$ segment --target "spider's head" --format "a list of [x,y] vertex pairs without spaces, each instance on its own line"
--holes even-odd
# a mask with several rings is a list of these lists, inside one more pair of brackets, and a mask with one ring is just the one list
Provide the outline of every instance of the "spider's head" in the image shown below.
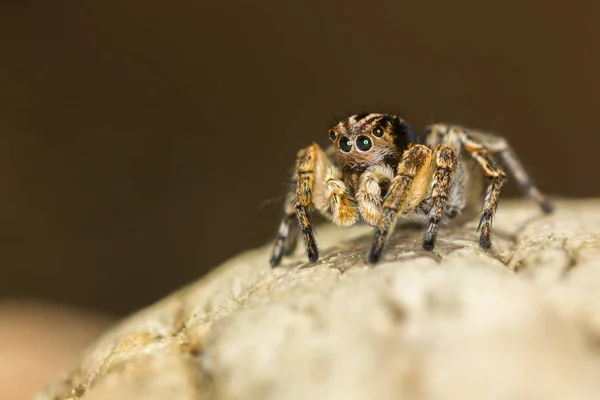
[[329,130],[329,135],[334,144],[337,153],[346,168],[353,169],[362,169],[374,164],[385,163],[395,164],[400,161],[403,151],[407,148],[409,143],[418,143],[418,138],[411,126],[401,119],[393,115],[371,113],[373,114],[364,114],[354,115],[340,122]]

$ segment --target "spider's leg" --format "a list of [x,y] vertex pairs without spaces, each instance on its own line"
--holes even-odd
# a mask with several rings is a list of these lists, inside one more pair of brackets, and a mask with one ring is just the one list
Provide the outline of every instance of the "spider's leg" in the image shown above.
[[449,218],[452,219],[462,213],[467,204],[466,184],[468,184],[467,177],[467,173],[465,170],[464,164],[457,161],[456,167],[452,179],[453,182],[451,186],[448,203],[444,214]]
[[281,261],[283,255],[288,255],[292,253],[296,246],[298,229],[296,224],[294,200],[294,193],[290,192],[286,197],[284,208],[284,214],[278,229],[277,236],[273,248],[270,263],[273,267],[277,266]]
[[296,246],[296,240],[293,236],[297,236],[298,229],[295,225],[296,221],[296,213],[294,205],[294,193],[290,192],[286,197],[283,212],[283,217],[279,226],[271,254],[271,266],[276,267],[280,263],[283,256],[292,252]]
[[445,146],[441,146],[436,150],[435,159],[435,166],[436,168],[434,176],[431,197],[432,205],[428,215],[428,225],[423,238],[422,245],[424,249],[430,251],[434,249],[440,222],[444,214],[446,206],[448,202],[451,190],[453,173],[456,167],[456,152],[450,148]]
[[294,213],[290,219],[289,217],[290,230],[286,239],[283,245],[283,255],[288,256],[292,254],[295,250],[297,246],[297,242],[299,230],[296,221]]
[[539,190],[535,185],[533,181],[506,140],[500,137],[490,134],[484,133],[480,133],[483,143],[492,153],[496,153],[501,161],[515,178],[520,189],[523,194],[538,204],[544,213],[551,213],[553,210],[553,205]]
[[393,168],[385,164],[379,164],[370,167],[363,172],[360,177],[359,184],[357,189],[356,198],[360,214],[365,221],[372,226],[376,226],[381,214],[381,207],[383,202],[382,187],[387,191],[394,176]]
[[480,157],[481,163],[485,163],[485,169],[489,169],[491,175],[487,170],[486,174],[489,178],[490,182],[486,193],[482,210],[482,213],[478,227],[478,231],[481,230],[480,237],[480,247],[484,249],[488,249],[492,246],[491,239],[491,227],[496,210],[502,185],[504,184],[505,179],[505,175],[503,171],[496,168],[492,169],[488,168],[493,165],[489,163],[489,159],[480,153],[476,153],[473,157]]
[[480,236],[480,247],[488,250],[491,246],[491,227],[496,210],[500,194],[501,188],[505,181],[506,176],[503,170],[497,164],[486,146],[467,133],[465,129],[454,126],[446,126],[449,132],[455,133],[460,139],[464,150],[479,164],[483,171],[485,176],[489,179],[489,184],[485,196],[480,220],[477,231],[481,231]]
[[323,169],[327,167],[328,161],[327,157],[320,147],[315,143],[305,149],[299,151],[296,166],[296,176],[297,184],[295,194],[295,209],[297,221],[304,238],[305,248],[310,262],[316,262],[319,257],[318,250],[314,235],[314,230],[313,225],[310,219],[310,212],[313,207],[313,194],[317,174],[321,174]]
[[295,186],[292,192],[286,198],[285,211],[274,246],[270,263],[274,267],[279,264],[283,255],[292,252],[296,241],[295,234],[294,219],[303,233],[305,246],[310,262],[318,261],[318,251],[314,235],[314,231],[310,216],[310,212],[313,207],[313,192],[317,175],[323,178],[324,170],[329,162],[326,155],[316,143],[299,151],[297,157],[293,180]]
[[[432,150],[426,146],[417,144],[410,147],[404,152],[401,162],[397,169],[397,173],[391,183],[390,188],[382,206],[381,215],[376,226],[374,239],[367,257],[368,262],[372,264],[378,262],[382,254],[383,249],[396,224],[398,213],[402,213],[406,209],[411,207],[412,192],[421,192],[424,187],[428,186],[429,180],[428,171],[431,167]],[[413,186],[414,183],[418,184]]]
[[279,265],[284,255],[290,255],[295,248],[296,239],[292,237],[297,237],[297,233],[293,233],[298,229],[293,225],[296,223],[294,214],[290,215],[284,215],[280,224],[275,242],[273,246],[270,262],[271,266],[275,267]]
[[454,150],[456,162],[452,176],[452,181],[448,200],[445,211],[445,216],[451,219],[461,214],[467,205],[468,199],[468,193],[469,177],[464,163],[459,155],[462,149],[462,143],[459,137],[453,132],[446,132],[447,125],[438,124],[430,127],[425,131],[425,142],[432,148],[439,146],[445,146]]

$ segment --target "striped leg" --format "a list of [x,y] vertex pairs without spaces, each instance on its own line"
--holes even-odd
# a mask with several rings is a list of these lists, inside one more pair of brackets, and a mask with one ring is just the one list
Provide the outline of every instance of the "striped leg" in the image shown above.
[[454,150],[455,160],[454,170],[452,174],[452,181],[448,200],[445,212],[446,216],[451,219],[461,214],[467,205],[468,197],[467,192],[469,181],[468,173],[465,168],[465,164],[458,155],[462,153],[463,145],[461,140],[451,125],[443,124],[437,124],[428,127],[425,132],[425,142],[432,148],[439,146],[447,147]]
[[456,130],[462,142],[464,148],[481,167],[485,175],[489,180],[489,185],[486,192],[481,218],[478,227],[478,231],[481,231],[480,236],[480,247],[488,250],[491,246],[491,227],[499,199],[501,188],[505,181],[506,176],[503,170],[498,167],[487,148],[487,147],[475,140],[465,131],[460,128],[451,128],[451,130]]
[[299,151],[297,160],[296,169],[297,183],[295,195],[296,199],[295,206],[296,217],[304,238],[304,242],[308,257],[310,262],[316,262],[319,257],[318,250],[314,235],[314,230],[310,218],[309,212],[312,206],[312,196],[315,180],[315,170],[317,163],[317,157],[325,157],[321,149],[317,144],[313,145],[303,150]]
[[480,247],[484,249],[488,249],[492,246],[491,239],[491,227],[496,210],[501,188],[505,180],[505,175],[501,170],[497,170],[493,173],[496,175],[489,176],[490,180],[490,183],[486,192],[482,213],[477,231],[481,231],[480,236]]
[[279,265],[283,256],[291,254],[296,247],[298,230],[295,216],[294,193],[290,192],[286,198],[284,209],[284,214],[278,230],[277,236],[273,248],[270,263],[273,267]]
[[459,126],[444,124],[436,124],[429,128],[429,142],[438,142],[455,143],[458,138],[462,150],[470,155],[479,165],[489,180],[489,184],[486,192],[478,229],[480,233],[480,246],[485,249],[489,249],[492,245],[491,238],[491,227],[499,199],[501,189],[506,179],[506,173],[497,165],[491,153],[497,153],[509,169],[515,176],[523,192],[529,197],[538,203],[544,212],[552,211],[552,206],[533,184],[516,157],[504,139],[491,135],[465,129]]
[[420,182],[423,174],[420,174],[421,170],[431,166],[432,151],[427,146],[421,145],[413,145],[404,152],[401,162],[397,169],[397,173],[391,183],[390,188],[383,204],[380,218],[376,226],[374,239],[367,257],[369,263],[373,264],[379,261],[388,238],[395,226],[398,213],[403,212],[408,205],[410,194],[410,189],[414,182]]
[[448,203],[445,212],[445,214],[450,220],[462,214],[463,211],[467,205],[468,199],[468,186],[470,182],[467,171],[465,169],[465,164],[458,157],[452,179],[452,183]]
[[319,258],[317,246],[315,239],[313,226],[310,220],[310,212],[313,207],[313,192],[317,175],[322,176],[323,172],[329,162],[325,154],[316,143],[298,152],[294,178],[295,186],[294,190],[286,199],[285,213],[279,228],[278,235],[275,242],[270,262],[273,267],[277,266],[285,253],[292,251],[295,240],[293,231],[294,215],[304,238],[304,242],[309,261],[316,262]]
[[424,249],[430,251],[434,249],[439,228],[439,224],[445,211],[450,195],[453,174],[455,170],[457,161],[456,152],[448,147],[439,147],[436,152],[435,159],[436,168],[434,178],[431,197],[432,201],[432,205],[428,216],[429,220],[427,228],[424,235],[422,245]]
[[501,161],[515,178],[520,189],[523,194],[538,204],[544,213],[551,213],[553,210],[553,206],[547,198],[541,193],[525,170],[523,166],[514,152],[507,142],[502,138],[489,134],[481,134],[485,144],[492,153],[497,153]]

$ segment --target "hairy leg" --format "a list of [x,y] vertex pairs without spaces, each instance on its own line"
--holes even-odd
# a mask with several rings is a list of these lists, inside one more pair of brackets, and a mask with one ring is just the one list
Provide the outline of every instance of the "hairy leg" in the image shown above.
[[488,250],[491,246],[491,227],[497,206],[501,189],[505,181],[506,176],[503,170],[499,167],[490,153],[490,151],[479,135],[471,135],[470,131],[458,126],[443,124],[436,124],[429,128],[429,137],[431,141],[454,141],[456,137],[460,140],[461,148],[468,154],[478,163],[489,182],[486,192],[478,229],[480,232],[480,247]]
[[464,163],[457,162],[455,171],[454,172],[450,191],[448,204],[446,208],[445,215],[449,218],[454,218],[462,213],[467,204],[467,192],[466,187],[469,183],[468,177],[465,168]]
[[310,213],[313,206],[313,194],[316,178],[329,163],[327,157],[321,148],[316,143],[299,151],[297,155],[297,160],[293,180],[295,187],[292,193],[287,196],[284,214],[273,249],[270,263],[273,267],[279,264],[284,253],[291,252],[295,239],[289,235],[295,235],[293,226],[294,214],[297,223],[303,235],[304,242],[308,257],[311,262],[316,262],[319,258],[317,246],[314,235],[314,229],[310,217]]
[[450,192],[445,214],[449,218],[454,218],[463,212],[467,204],[468,198],[468,190],[467,186],[471,183],[464,163],[460,156],[462,149],[462,143],[457,134],[449,129],[450,125],[440,124],[428,127],[425,132],[425,142],[432,148],[439,146],[444,146],[454,150],[456,159]]
[[284,214],[280,223],[271,256],[270,263],[273,267],[277,266],[281,261],[283,255],[288,255],[292,253],[296,246],[298,229],[295,216],[294,193],[290,192],[286,197],[286,201],[284,207]]
[[492,134],[484,133],[476,133],[475,135],[481,137],[482,141],[485,145],[492,153],[497,154],[500,160],[515,178],[520,189],[523,194],[538,204],[544,213],[550,213],[554,210],[551,202],[540,192],[512,149],[505,139]]
[[411,187],[415,181],[420,181],[417,176],[421,170],[430,167],[431,163],[432,153],[431,149],[423,145],[413,145],[404,152],[401,162],[397,169],[397,173],[391,183],[390,188],[382,206],[381,215],[376,226],[374,239],[367,257],[369,263],[373,264],[379,261],[388,238],[395,226],[397,219],[398,213],[402,213],[406,207],[410,207],[410,197]]
[[427,228],[424,235],[422,245],[424,249],[430,251],[434,249],[441,219],[444,214],[449,198],[451,190],[453,173],[456,167],[456,153],[453,149],[444,146],[437,149],[435,156],[435,171],[431,196],[432,204],[428,217],[429,219]]
[[466,150],[480,165],[489,181],[488,187],[486,191],[482,213],[478,227],[478,231],[480,231],[480,246],[484,249],[488,249],[492,246],[491,239],[491,227],[496,210],[501,190],[506,178],[504,171],[498,166],[486,147],[468,135],[467,131],[462,131],[460,137]]

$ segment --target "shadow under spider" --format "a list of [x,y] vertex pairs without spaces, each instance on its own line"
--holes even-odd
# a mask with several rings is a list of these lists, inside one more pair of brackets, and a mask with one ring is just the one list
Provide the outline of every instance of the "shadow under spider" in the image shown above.
[[[391,236],[384,252],[384,257],[381,261],[381,263],[399,260],[409,260],[427,257],[439,262],[448,254],[454,251],[467,247],[464,244],[448,242],[442,239],[434,251],[428,251],[423,249],[421,245],[423,230],[423,226],[417,223],[411,222],[407,222],[399,225]],[[357,265],[357,257],[363,260],[359,265],[370,265],[366,263],[366,255],[371,245],[372,237],[372,233],[366,233],[358,237],[342,241],[339,245],[328,248],[326,254],[318,261],[324,263],[335,264],[334,268],[338,269],[343,272],[349,268]],[[309,268],[312,264],[306,264],[300,268]],[[447,233],[455,229],[444,229]]]
[[[424,250],[421,245],[424,226],[413,222],[407,222],[398,226],[390,238],[381,262],[401,260],[407,260],[428,257],[438,262],[455,251],[474,248],[490,257],[495,259],[506,265],[508,261],[504,251],[499,249],[494,246],[490,249],[484,250],[479,247],[479,235],[474,226],[466,222],[462,224],[442,227],[435,249],[431,251]],[[356,252],[362,257],[366,256],[371,244],[372,234],[367,233],[358,237],[344,241],[338,246],[330,248],[323,260],[329,260],[340,257],[345,253],[356,257]],[[512,234],[502,230],[493,232],[499,238],[510,242],[514,245],[516,241],[516,234]],[[533,221],[537,220],[541,216],[533,216],[518,226],[517,233]]]
[[[410,221],[400,222],[390,237],[383,257],[380,263],[401,260],[410,260],[427,257],[439,262],[444,258],[455,251],[470,248],[474,246],[489,256],[496,259],[506,265],[508,260],[494,247],[487,250],[480,249],[478,245],[479,235],[470,222],[465,222],[458,225],[450,224],[441,228],[436,248],[432,251],[424,250],[421,246],[424,225]],[[309,268],[322,264],[328,264],[343,273],[350,268],[361,265],[366,265],[366,255],[370,247],[374,232],[369,232],[351,239],[344,240],[339,244],[327,249],[318,262],[314,264],[303,262],[298,262],[288,266],[289,270]],[[494,229],[494,235],[515,245],[518,234],[530,224],[547,216],[534,214],[516,227],[513,233],[500,229]],[[472,245],[465,245],[465,242],[472,242]],[[448,236],[452,238],[447,240],[443,236]],[[362,262],[356,259],[361,258]],[[456,236],[461,236],[459,240]]]
[[504,230],[500,229],[494,229],[493,231],[494,235],[510,241],[515,245],[517,244],[517,238],[519,233],[523,231],[526,227],[532,223],[542,219],[543,218],[548,218],[548,214],[534,214],[525,220],[514,229],[514,233],[510,233]]

